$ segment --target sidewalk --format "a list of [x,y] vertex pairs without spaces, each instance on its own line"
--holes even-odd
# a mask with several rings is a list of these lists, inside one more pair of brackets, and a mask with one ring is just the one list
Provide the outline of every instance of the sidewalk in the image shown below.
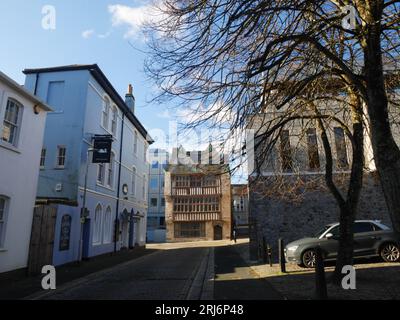
[[[387,263],[383,262],[379,259],[374,258],[372,259],[359,259],[355,261],[356,277],[356,290],[346,290],[329,283],[329,278],[334,270],[335,264],[327,262],[325,268],[327,282],[328,295],[328,299],[335,300],[391,300],[400,298],[400,279],[399,275],[400,267],[400,263]],[[272,267],[267,264],[254,264],[249,261],[249,249],[248,242],[242,242],[234,247],[237,251],[256,274],[267,281],[279,291],[287,300],[310,300],[315,299],[315,274],[313,269],[308,269],[302,268],[294,264],[286,264],[286,269],[287,273],[281,274],[279,264],[274,263]]]
[[[284,299],[283,295],[278,291],[266,280],[258,276],[244,259],[240,256],[238,249],[241,245],[238,244],[234,245],[230,245],[223,247],[215,248],[215,271],[214,294],[214,300],[280,300]],[[238,242],[242,244],[243,240]]]
[[[90,260],[79,263],[73,263],[56,268],[57,280],[57,287],[72,281],[86,276],[96,272],[110,268],[123,263],[157,251],[153,249],[137,248],[131,250],[121,251],[115,254],[108,254],[91,258]],[[11,300],[22,299],[26,297],[42,290],[41,283],[42,275],[31,277],[26,276],[25,270],[19,270],[7,273],[0,274],[0,300]]]

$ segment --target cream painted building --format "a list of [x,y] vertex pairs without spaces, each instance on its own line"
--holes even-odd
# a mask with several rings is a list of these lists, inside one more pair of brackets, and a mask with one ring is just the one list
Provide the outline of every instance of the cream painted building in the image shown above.
[[49,107],[7,76],[0,71],[0,208],[0,273],[27,267],[31,230],[38,178],[43,136],[47,112],[51,111]]

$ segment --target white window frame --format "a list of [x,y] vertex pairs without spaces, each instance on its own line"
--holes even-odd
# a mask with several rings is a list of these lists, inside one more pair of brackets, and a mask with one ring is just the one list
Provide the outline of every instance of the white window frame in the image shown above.
[[0,248],[4,248],[5,238],[7,223],[8,212],[9,208],[10,198],[4,195],[0,195],[0,200],[4,201],[4,207],[2,208],[3,212],[3,216],[1,220],[0,221]]
[[110,108],[112,109],[111,116],[111,126],[110,130],[113,136],[115,136],[117,135],[118,127],[118,108],[114,105]]
[[101,124],[104,129],[108,130],[109,124],[110,113],[111,105],[111,99],[106,96],[104,96],[103,99],[103,104],[102,115]]
[[[67,153],[67,149],[65,145],[58,145],[57,147],[56,162],[56,166],[54,166],[58,169],[64,169],[66,166]],[[60,150],[63,149],[65,150],[63,157],[64,157],[63,165],[59,165],[60,161],[59,161],[61,157],[60,156]]]
[[[18,147],[21,128],[23,111],[24,109],[24,105],[15,97],[11,95],[6,95],[5,100],[4,98],[5,102],[4,111],[2,112],[1,131],[0,130],[1,138],[1,142],[14,147]],[[12,124],[16,129],[13,139],[11,142],[4,140],[3,137],[4,126],[6,121],[5,119],[7,107],[10,101],[14,103],[18,108],[18,114],[17,118],[16,123],[12,123]]]
[[133,151],[135,156],[137,156],[138,152],[138,134],[136,130],[134,132],[134,149]]
[[112,210],[111,206],[107,206],[104,216],[103,231],[103,243],[106,244],[110,244],[112,241],[112,224],[113,226],[112,219]]
[[103,215],[103,208],[101,204],[97,204],[96,208],[95,206],[93,225],[93,231],[92,244],[95,245],[100,245],[102,242],[102,235]]
[[[112,189],[114,188],[115,172],[115,152],[113,151],[111,152],[111,156],[110,163],[107,165],[106,170],[106,183],[108,187]],[[110,172],[111,174],[111,179],[110,176]]]
[[137,179],[137,169],[134,165],[132,168],[132,180],[131,182],[132,190],[131,192],[134,197],[136,197]]
[[[105,182],[106,166],[104,163],[99,163],[97,167],[97,184],[104,185]],[[99,176],[101,172],[101,179],[99,179]]]
[[145,201],[147,200],[147,185],[146,187],[147,181],[147,176],[145,173],[143,176],[142,194],[144,202]]

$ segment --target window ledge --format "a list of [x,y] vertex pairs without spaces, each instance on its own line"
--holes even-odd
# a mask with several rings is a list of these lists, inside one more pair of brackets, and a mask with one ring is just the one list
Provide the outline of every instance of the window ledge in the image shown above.
[[0,253],[3,252],[7,252],[8,250],[4,248],[0,247]]
[[0,147],[1,147],[8,150],[16,153],[21,154],[21,151],[16,147],[12,145],[1,140],[0,141]]
[[102,184],[98,182],[95,184],[99,187],[106,189],[110,191],[113,191],[114,193],[115,189],[108,186]]

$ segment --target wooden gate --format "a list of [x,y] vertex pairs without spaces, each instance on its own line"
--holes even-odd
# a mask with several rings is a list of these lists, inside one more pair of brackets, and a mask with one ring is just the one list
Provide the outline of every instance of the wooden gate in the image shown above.
[[53,252],[56,220],[57,214],[57,207],[48,206],[37,206],[34,208],[32,229],[29,252],[28,269],[28,273],[32,275],[41,273],[42,267],[46,265],[52,265],[53,259]]

